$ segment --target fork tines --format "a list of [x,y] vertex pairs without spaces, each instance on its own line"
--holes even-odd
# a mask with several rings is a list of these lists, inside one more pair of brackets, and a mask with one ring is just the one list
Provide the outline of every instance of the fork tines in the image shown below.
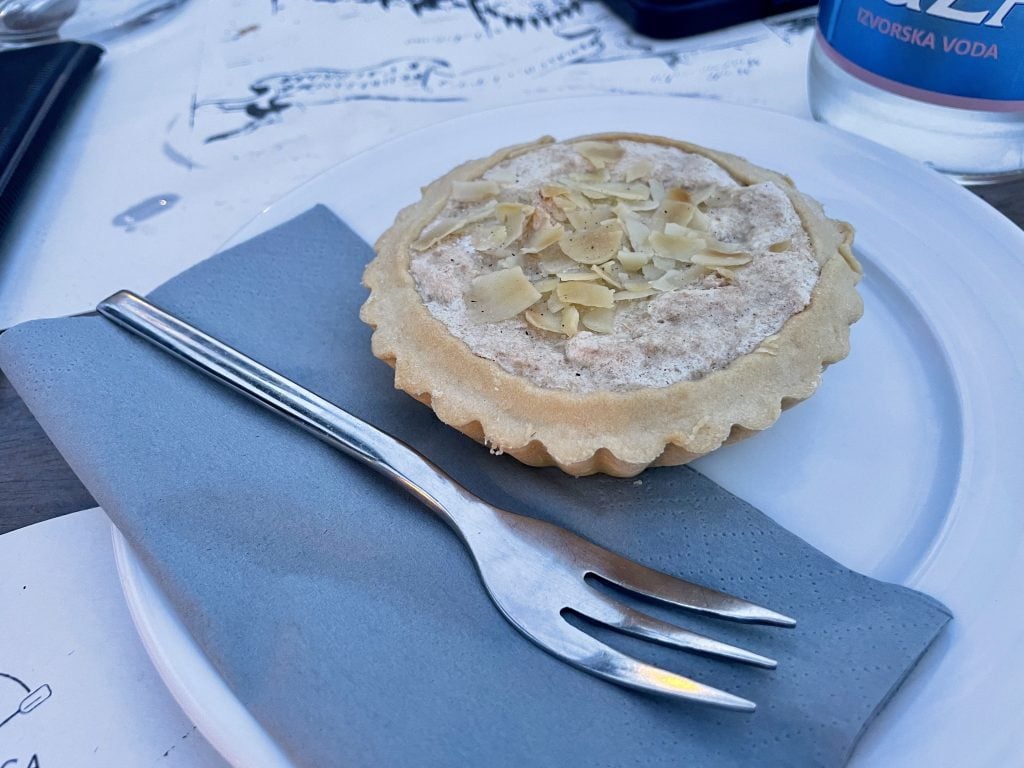
[[[664,574],[602,550],[601,566],[587,571],[586,575],[632,593],[666,604],[701,614],[738,622],[793,628],[796,623],[792,618],[749,601]],[[753,711],[756,705],[748,700],[640,661],[614,649],[565,621],[568,642],[563,645],[563,658],[591,673],[629,687],[741,711]],[[632,608],[605,592],[588,585],[590,589],[583,595],[577,594],[577,604],[565,609],[562,614],[574,613],[598,624],[641,638],[683,650],[734,662],[739,662],[773,670],[778,663],[770,658],[696,633]]]

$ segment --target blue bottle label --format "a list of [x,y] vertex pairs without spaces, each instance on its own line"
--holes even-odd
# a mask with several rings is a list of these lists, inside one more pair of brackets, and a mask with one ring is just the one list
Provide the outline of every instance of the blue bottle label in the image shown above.
[[845,71],[878,87],[915,99],[960,108],[999,111],[1024,111],[1024,0],[820,0],[818,23],[819,43],[826,54]]

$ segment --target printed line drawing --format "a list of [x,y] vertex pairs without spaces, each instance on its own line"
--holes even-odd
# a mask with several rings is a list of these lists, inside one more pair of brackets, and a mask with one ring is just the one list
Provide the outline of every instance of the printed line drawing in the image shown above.
[[[0,729],[17,716],[30,713],[52,695],[52,690],[48,684],[44,684],[32,691],[24,682],[10,674],[0,673],[0,717],[4,717],[0,724]],[[9,707],[14,707],[13,711],[5,717],[3,713]]]
[[223,112],[240,112],[250,118],[245,124],[236,129],[206,137],[205,144],[248,133],[279,120],[285,111],[354,100],[415,101],[458,101],[465,97],[435,93],[436,81],[452,77],[450,64],[444,59],[424,57],[398,57],[364,67],[350,69],[316,68],[269,75],[250,84],[251,95],[234,99],[216,99],[197,102],[193,105],[193,115],[201,108],[215,108]]
[[536,79],[568,66],[629,61],[658,60],[671,71],[690,56],[692,45],[648,41],[623,31],[607,31],[595,26],[551,31],[551,51],[529,61],[478,67],[457,74],[447,59],[425,56],[398,57],[360,67],[345,69],[321,67],[271,74],[250,82],[248,95],[235,98],[216,98],[196,101],[191,109],[193,122],[199,110],[214,109],[222,113],[238,113],[245,121],[237,127],[207,136],[203,141],[208,144],[247,134],[285,119],[284,114],[354,100],[421,102],[465,101],[484,89],[500,87],[508,81]]
[[587,52],[575,59],[572,63],[604,63],[650,59],[659,59],[671,68],[675,68],[686,56],[688,52],[686,46],[658,44],[625,31],[617,30],[613,32],[592,26],[561,30],[556,34],[564,39],[587,43]]
[[589,52],[575,59],[572,63],[605,63],[657,59],[673,70],[690,59],[692,55],[716,50],[737,48],[761,41],[766,36],[764,32],[755,32],[746,38],[729,40],[718,44],[683,42],[660,42],[638,36],[627,30],[605,30],[593,25],[576,29],[563,29],[555,33],[560,37],[569,40],[588,41]]

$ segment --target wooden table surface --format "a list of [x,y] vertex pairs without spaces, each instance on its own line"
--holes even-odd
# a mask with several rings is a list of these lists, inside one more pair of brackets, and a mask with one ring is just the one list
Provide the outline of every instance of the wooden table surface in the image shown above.
[[[0,534],[33,523],[94,506],[95,502],[68,466],[19,398],[4,375],[0,371]],[[1003,213],[1020,227],[1024,228],[1024,179],[1004,184],[974,188],[973,191]]]

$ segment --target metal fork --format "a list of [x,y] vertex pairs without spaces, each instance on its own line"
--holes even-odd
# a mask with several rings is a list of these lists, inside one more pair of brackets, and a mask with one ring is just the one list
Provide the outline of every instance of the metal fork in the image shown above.
[[523,634],[553,655],[592,674],[632,688],[741,711],[754,711],[755,703],[630,657],[604,644],[565,619],[571,613],[631,635],[689,651],[768,668],[777,666],[772,659],[708,638],[640,612],[590,585],[588,575],[644,597],[703,614],[741,622],[793,627],[796,621],[750,602],[655,571],[617,555],[553,524],[496,508],[469,492],[416,450],[134,294],[122,291],[101,302],[96,311],[295,423],[398,484],[440,516],[459,535],[472,554],[487,592],[504,616]]

